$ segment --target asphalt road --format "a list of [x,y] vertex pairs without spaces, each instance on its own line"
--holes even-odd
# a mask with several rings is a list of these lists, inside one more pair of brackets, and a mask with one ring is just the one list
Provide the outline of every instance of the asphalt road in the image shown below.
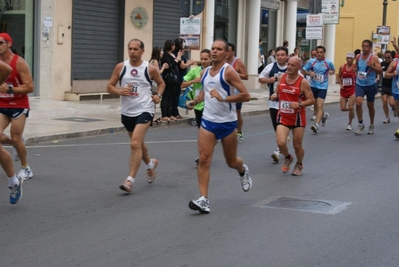
[[[399,227],[398,196],[399,180],[398,149],[399,143],[393,135],[397,128],[396,117],[389,125],[384,125],[381,105],[377,104],[375,135],[354,136],[354,132],[346,131],[346,113],[340,112],[337,105],[330,105],[325,108],[331,114],[326,126],[316,135],[312,134],[309,122],[304,139],[305,155],[303,176],[297,177],[281,173],[281,164],[273,164],[270,155],[275,148],[274,134],[268,115],[244,118],[244,142],[239,145],[239,154],[248,165],[254,186],[248,193],[242,191],[236,172],[225,165],[220,144],[216,146],[211,171],[211,180],[209,193],[211,213],[206,215],[188,209],[189,200],[199,197],[195,164],[197,128],[185,125],[167,128],[160,127],[149,130],[146,140],[151,156],[159,159],[158,178],[152,185],[146,183],[144,164],[140,168],[132,194],[125,194],[117,188],[126,177],[128,170],[129,147],[127,134],[123,133],[72,140],[44,145],[28,147],[29,162],[35,178],[24,183],[24,196],[17,205],[9,205],[6,179],[0,179],[0,266],[255,266],[292,267],[305,266],[360,266],[399,266]],[[278,203],[275,208],[264,207],[267,203],[282,197],[297,199]],[[321,214],[322,208],[328,208],[338,201],[342,208]]]

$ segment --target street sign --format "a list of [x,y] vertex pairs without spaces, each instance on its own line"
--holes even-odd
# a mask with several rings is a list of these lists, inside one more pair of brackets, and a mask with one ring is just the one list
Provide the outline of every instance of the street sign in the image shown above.
[[339,0],[322,0],[322,5],[323,23],[326,24],[338,24],[339,22],[339,13],[340,9]]
[[194,19],[186,18],[180,18],[180,34],[200,34],[201,32],[201,19],[199,18],[192,18]]
[[[204,4],[205,0],[200,1],[198,0],[180,0],[180,8],[184,15],[188,16],[193,15],[195,16],[199,14],[203,11],[204,7]],[[193,7],[192,14],[190,14],[190,6],[192,2],[192,9]]]

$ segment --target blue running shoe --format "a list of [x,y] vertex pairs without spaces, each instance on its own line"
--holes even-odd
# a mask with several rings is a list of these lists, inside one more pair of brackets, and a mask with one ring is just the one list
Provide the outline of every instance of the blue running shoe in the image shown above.
[[16,175],[17,179],[18,179],[19,183],[18,185],[14,185],[13,187],[9,187],[10,197],[10,203],[12,204],[16,204],[22,197],[22,189],[23,179],[18,175]]

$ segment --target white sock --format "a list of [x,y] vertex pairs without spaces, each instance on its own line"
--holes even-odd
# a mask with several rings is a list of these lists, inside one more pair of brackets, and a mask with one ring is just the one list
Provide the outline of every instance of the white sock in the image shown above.
[[9,177],[8,180],[9,187],[12,187],[19,184],[19,180],[17,179],[15,173],[13,177]]
[[130,176],[128,176],[127,179],[128,180],[132,182],[132,185],[135,181],[135,178],[134,178]]
[[150,160],[150,163],[146,165],[146,169],[152,169],[154,166],[154,164],[152,160]]

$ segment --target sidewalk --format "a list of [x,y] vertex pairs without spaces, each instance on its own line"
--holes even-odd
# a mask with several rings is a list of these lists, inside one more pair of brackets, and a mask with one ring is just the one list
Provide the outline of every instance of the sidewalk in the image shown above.
[[[112,133],[125,131],[120,121],[120,103],[119,99],[94,100],[77,102],[45,100],[33,97],[30,100],[31,109],[26,124],[24,132],[27,144],[34,144],[46,142],[55,142],[66,139]],[[243,104],[242,111],[242,116],[250,116],[264,114],[268,113],[268,90],[264,89],[249,89],[251,96],[251,101]],[[184,119],[173,122],[154,123],[152,127],[167,127],[186,124],[187,126],[192,127],[189,120],[195,117],[193,111],[188,111],[184,109],[180,109],[180,114]],[[326,103],[335,103],[339,102],[339,85],[331,85],[328,91],[328,95],[326,99]],[[160,118],[160,112],[159,105],[157,105],[156,112],[156,117]],[[6,129],[4,133],[9,134],[9,129]]]

